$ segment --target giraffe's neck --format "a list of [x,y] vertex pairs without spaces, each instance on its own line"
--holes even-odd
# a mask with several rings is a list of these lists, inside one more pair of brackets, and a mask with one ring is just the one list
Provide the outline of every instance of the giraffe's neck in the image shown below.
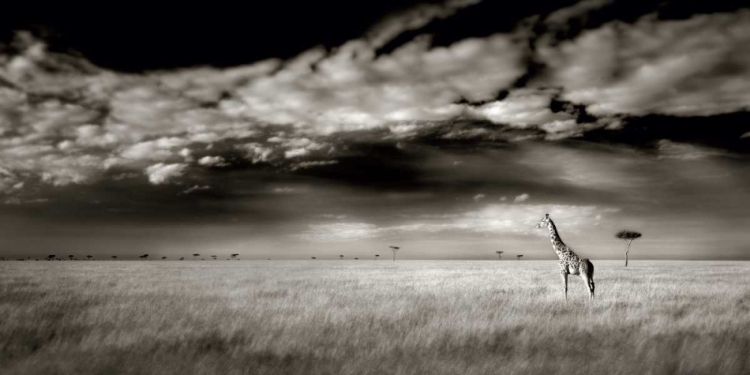
[[548,223],[548,228],[550,235],[550,240],[552,244],[554,250],[557,254],[560,259],[562,259],[562,253],[567,247],[561,239],[553,222],[550,219]]

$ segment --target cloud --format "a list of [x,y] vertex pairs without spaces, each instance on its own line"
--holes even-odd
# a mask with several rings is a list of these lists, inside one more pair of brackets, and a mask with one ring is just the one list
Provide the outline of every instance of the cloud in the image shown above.
[[309,231],[301,235],[303,238],[314,241],[322,242],[356,241],[376,237],[379,231],[376,225],[365,223],[342,223],[320,224],[309,225]]
[[15,174],[5,169],[0,166],[0,193],[10,193],[23,188],[24,184],[23,182],[20,182]]
[[598,225],[604,215],[619,212],[618,208],[591,206],[506,204],[491,204],[479,209],[455,214],[447,213],[410,217],[408,221],[390,226],[380,226],[369,223],[337,223],[309,225],[309,230],[301,235],[306,239],[321,242],[356,241],[379,237],[390,236],[409,233],[414,233],[422,235],[452,233],[500,235],[546,235],[534,227],[546,212],[569,233],[577,233],[592,226]]
[[276,187],[271,191],[275,194],[288,194],[300,192],[301,190],[296,188],[288,187]]
[[183,194],[187,195],[195,192],[210,190],[211,188],[210,186],[206,185],[200,186],[202,185],[195,185],[191,187],[182,191],[182,195]]
[[[463,98],[475,101],[493,99],[498,91],[508,87],[522,72],[522,48],[507,35],[494,35],[486,38],[467,39],[449,46],[431,49],[427,39],[418,39],[385,56],[376,57],[373,48],[360,41],[350,41],[323,59],[319,54],[310,60],[311,53],[302,55],[274,75],[258,79],[237,91],[241,101],[233,105],[236,114],[243,114],[274,124],[292,124],[311,134],[326,135],[338,132],[363,130],[384,127],[393,122],[424,121],[437,121],[455,118],[463,113],[463,106],[453,104]],[[310,61],[316,65],[313,71]]]
[[267,162],[273,160],[273,154],[274,150],[272,147],[268,147],[256,142],[252,142],[242,145],[238,145],[237,148],[245,152],[245,156],[254,163]]
[[471,112],[477,117],[486,119],[494,123],[512,125],[518,127],[529,127],[533,125],[539,126],[557,121],[570,120],[572,116],[563,112],[555,113],[551,111],[550,106],[551,101],[556,92],[550,90],[521,89],[511,91],[508,96],[504,100],[491,102],[472,109]]
[[33,204],[37,204],[46,203],[50,201],[48,198],[43,198],[31,199],[23,200],[19,198],[15,197],[5,199],[4,203],[8,205],[16,205]]
[[705,116],[747,110],[750,106],[750,52],[746,47],[750,42],[750,10],[740,10],[734,13],[721,13],[696,15],[688,19],[668,21],[649,15],[632,24],[615,21],[593,30],[585,31],[576,39],[555,45],[539,46],[539,56],[548,68],[550,79],[543,83],[565,88],[561,97],[572,102],[586,104],[588,112],[600,116],[623,114],[633,115],[662,114],[681,116]]
[[[429,35],[419,36],[384,55],[379,49],[405,31],[418,30],[434,20],[450,16],[478,1],[457,1],[423,5],[389,17],[362,36],[332,49],[314,48],[286,61],[272,59],[227,69],[205,67],[139,74],[118,73],[95,66],[83,58],[53,52],[28,32],[19,32],[13,48],[0,53],[0,158],[7,173],[0,175],[0,194],[14,194],[33,185],[25,181],[36,180],[55,186],[93,183],[116,173],[139,172],[158,164],[177,165],[195,162],[194,151],[211,149],[211,155],[200,158],[197,165],[218,166],[237,158],[237,151],[256,168],[278,168],[289,172],[335,164],[355,141],[377,143],[399,140],[399,148],[421,138],[448,141],[518,141],[543,138],[551,140],[573,137],[595,128],[620,129],[627,116],[666,114],[681,116],[710,115],[750,109],[750,51],[750,9],[730,14],[716,13],[669,21],[650,15],[630,24],[615,21],[581,33],[572,40],[556,41],[555,35],[609,2],[590,0],[553,12],[543,21],[550,31],[538,37],[524,30],[463,39],[448,45],[434,46]],[[537,76],[527,65],[532,59],[545,67]],[[520,78],[529,76],[527,87],[517,87]],[[554,108],[561,100],[568,102],[565,109]],[[660,154],[671,157],[668,143]],[[530,38],[536,38],[536,49],[529,48]]]
[[293,165],[291,170],[305,169],[338,164],[338,160],[320,160],[318,161],[304,161]]
[[366,37],[372,47],[381,47],[404,31],[420,29],[434,19],[446,18],[454,14],[459,10],[466,7],[480,3],[482,0],[451,0],[440,4],[420,4],[413,8],[400,13],[391,15],[367,32]]
[[713,156],[725,156],[730,154],[721,150],[698,146],[686,143],[682,143],[665,140],[661,140],[657,143],[658,155],[659,158],[668,159],[695,160]]
[[171,164],[157,163],[146,168],[145,172],[147,175],[150,183],[156,185],[168,183],[172,179],[183,175],[187,165],[182,163]]
[[578,19],[587,16],[590,12],[604,7],[612,3],[612,0],[583,0],[571,6],[560,9],[551,13],[545,18],[544,23],[553,30],[564,29],[568,27],[572,20]]
[[514,198],[514,202],[517,203],[519,203],[524,202],[528,200],[530,196],[529,194],[524,193],[520,195],[519,195]]
[[205,156],[198,160],[198,164],[203,166],[214,167],[220,167],[227,166],[230,164],[225,161],[223,157],[219,156]]

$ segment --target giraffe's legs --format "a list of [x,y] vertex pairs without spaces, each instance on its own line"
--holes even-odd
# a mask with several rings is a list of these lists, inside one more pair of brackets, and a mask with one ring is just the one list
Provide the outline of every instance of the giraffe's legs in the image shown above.
[[563,280],[564,292],[565,299],[567,300],[568,284],[568,276],[566,272],[561,271],[561,276]]
[[594,274],[594,267],[592,263],[588,259],[584,259],[581,265],[580,274],[583,280],[589,291],[590,299],[593,299],[595,295],[595,286],[593,278]]
[[589,292],[590,299],[594,299],[594,293],[593,280],[587,274],[583,273],[581,273],[581,277],[583,281],[587,288],[588,288]]

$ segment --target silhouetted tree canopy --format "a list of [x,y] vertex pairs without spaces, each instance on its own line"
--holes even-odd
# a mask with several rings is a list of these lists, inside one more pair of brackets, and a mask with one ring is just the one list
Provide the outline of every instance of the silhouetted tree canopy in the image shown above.
[[627,268],[628,262],[628,256],[631,244],[635,239],[642,237],[641,233],[634,231],[626,230],[622,230],[615,234],[616,238],[624,240],[627,244],[627,248],[625,252],[625,265]]
[[631,241],[639,238],[642,237],[642,234],[636,231],[622,230],[616,234],[616,237],[627,241]]

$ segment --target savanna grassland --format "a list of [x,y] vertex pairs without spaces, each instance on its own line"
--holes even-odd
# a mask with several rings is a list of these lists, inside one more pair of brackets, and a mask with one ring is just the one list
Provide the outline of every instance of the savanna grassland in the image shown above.
[[597,300],[589,302],[582,280],[571,276],[569,301],[564,301],[555,263],[551,261],[332,261],[194,261],[0,262],[0,374],[19,374],[443,374],[748,374],[750,365],[750,262],[632,262],[628,269],[613,261],[596,261]]

